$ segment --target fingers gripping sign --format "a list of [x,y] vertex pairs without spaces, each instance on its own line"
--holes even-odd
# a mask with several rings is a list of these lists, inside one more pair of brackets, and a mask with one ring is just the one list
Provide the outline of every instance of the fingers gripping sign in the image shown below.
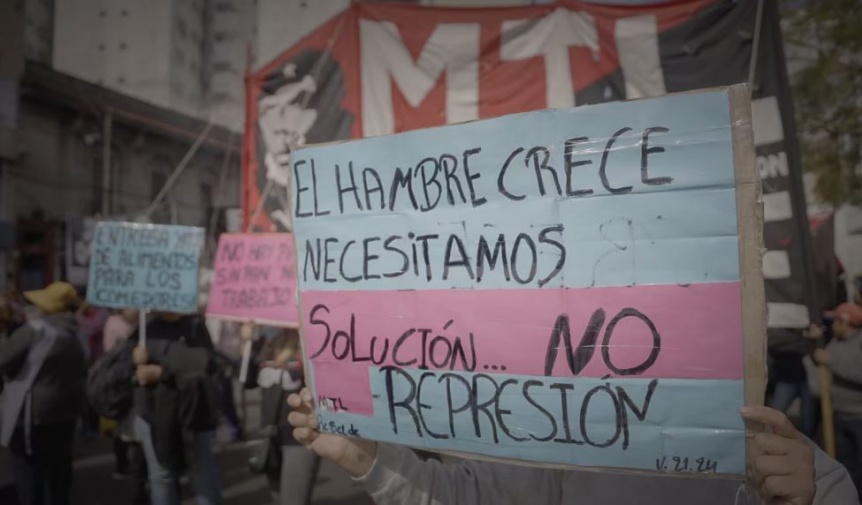
[[320,432],[319,420],[314,410],[313,396],[309,388],[305,388],[298,394],[289,395],[288,403],[292,410],[287,419],[294,428],[293,434],[297,441],[314,453],[341,466],[356,478],[365,475],[370,471],[376,456],[377,448],[376,443],[355,438],[349,438],[339,435]]
[[765,505],[811,505],[816,492],[814,457],[814,452],[808,442],[795,428],[787,417],[781,412],[762,406],[749,406],[742,409],[741,414],[747,421],[761,424],[766,428],[766,432],[748,434],[747,473],[749,481],[757,490]]

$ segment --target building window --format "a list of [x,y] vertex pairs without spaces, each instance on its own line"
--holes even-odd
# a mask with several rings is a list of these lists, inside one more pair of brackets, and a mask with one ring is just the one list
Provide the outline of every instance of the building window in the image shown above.
[[217,42],[223,42],[231,40],[233,38],[231,32],[223,31],[216,31],[214,34],[214,41]]
[[228,102],[233,101],[233,97],[230,93],[224,92],[216,92],[211,94],[211,98],[214,103]]
[[188,33],[187,27],[185,22],[182,18],[178,18],[177,23],[177,31],[180,37],[184,39],[187,37]]
[[228,62],[222,62],[215,62],[213,65],[213,72],[231,72],[233,69],[232,65]]
[[213,207],[214,200],[213,195],[213,188],[211,184],[205,183],[200,184],[201,200],[201,206],[209,209]]
[[183,96],[185,91],[182,83],[178,81],[174,81],[171,86],[174,95],[181,97]]
[[153,171],[151,174],[151,183],[150,200],[154,201],[158,194],[162,189],[165,185],[167,181],[167,177],[164,173],[157,171]]
[[216,2],[214,8],[215,12],[223,13],[230,12],[235,12],[236,9],[232,2],[228,1],[219,1],[221,2]]

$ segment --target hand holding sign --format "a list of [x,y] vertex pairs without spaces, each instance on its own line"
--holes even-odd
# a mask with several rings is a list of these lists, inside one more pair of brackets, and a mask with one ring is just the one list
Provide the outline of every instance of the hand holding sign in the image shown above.
[[[741,413],[746,420],[758,422],[770,427],[774,433],[757,433],[749,436],[752,447],[748,455],[747,468],[748,478],[766,505],[811,505],[816,492],[814,454],[812,449],[783,413],[766,407],[745,407]],[[355,478],[366,476],[373,466],[377,451],[377,444],[369,441],[321,432],[319,420],[313,409],[311,392],[306,388],[299,394],[292,394],[287,401],[293,409],[288,419],[293,426],[295,438],[310,450],[340,466]]]
[[132,356],[133,358],[133,363],[137,366],[145,365],[149,362],[149,357],[147,349],[145,345],[139,345],[134,348]]
[[747,469],[748,476],[766,505],[810,505],[816,493],[814,451],[802,435],[795,428],[786,415],[776,410],[761,406],[752,406],[742,408],[742,415],[746,420],[761,423],[769,428],[772,433],[758,433],[750,435],[751,447],[748,454]]
[[352,476],[356,478],[366,475],[370,470],[375,460],[377,449],[377,443],[356,438],[348,438],[342,435],[321,433],[319,420],[314,410],[312,394],[309,389],[305,388],[298,394],[291,394],[288,399],[288,404],[294,409],[289,415],[289,421],[294,428],[293,434],[296,439],[308,449],[320,456],[342,467]]

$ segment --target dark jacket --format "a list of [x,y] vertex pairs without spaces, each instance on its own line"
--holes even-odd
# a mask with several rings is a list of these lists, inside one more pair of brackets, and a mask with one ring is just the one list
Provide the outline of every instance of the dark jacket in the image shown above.
[[801,330],[793,329],[771,329],[768,336],[768,348],[770,360],[768,371],[771,379],[777,382],[797,383],[806,381],[806,374],[802,361],[803,357],[813,352],[817,345],[815,340],[804,337]]
[[[202,349],[207,351],[207,356],[214,358],[204,363],[207,368],[215,366],[214,349],[208,330],[201,319],[187,316],[175,321],[169,321],[161,319],[155,319],[147,323],[147,348],[151,363],[160,365],[163,369],[160,384],[174,386],[177,377],[185,374],[201,372],[197,369],[200,365],[198,360],[186,363],[181,359],[170,359],[170,350],[173,344],[183,344],[182,347]],[[155,395],[158,388],[154,386],[136,388],[135,401],[135,413],[148,421],[151,414],[152,407],[156,400]],[[135,343],[140,339],[137,330],[129,339]]]
[[[147,324],[147,348],[150,362],[162,366],[162,374],[158,383],[144,387],[137,387],[135,393],[135,412],[150,424],[155,451],[159,462],[167,468],[180,469],[186,465],[183,432],[187,430],[206,431],[216,429],[219,419],[218,395],[215,377],[218,372],[218,366],[210,336],[204,323],[197,317],[185,317],[177,321],[153,320]],[[135,333],[130,340],[137,341],[139,336]]]
[[[31,389],[32,395],[32,423],[36,425],[74,421],[83,410],[86,402],[85,385],[87,371],[85,354],[76,335],[76,323],[73,314],[61,314],[43,317],[45,323],[71,336],[58,339],[48,353]],[[0,341],[0,371],[6,380],[17,376],[25,363],[33,339],[37,337],[37,333],[29,324],[20,327],[9,336]]]

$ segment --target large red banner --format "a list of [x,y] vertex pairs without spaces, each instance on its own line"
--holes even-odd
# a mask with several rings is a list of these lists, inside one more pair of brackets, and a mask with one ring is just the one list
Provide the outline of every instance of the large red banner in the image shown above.
[[[663,94],[669,90],[663,78],[659,34],[685,22],[713,1],[701,0],[683,2],[658,8],[606,7],[569,1],[559,5],[493,9],[431,8],[412,6],[356,3],[249,77],[244,199],[246,226],[268,231],[287,227],[286,196],[288,150],[299,145],[390,133],[550,107],[554,108]],[[259,205],[264,190],[268,200]]]
[[[763,2],[762,22],[758,26],[757,3],[722,0],[683,0],[651,6],[610,6],[563,0],[551,5],[510,8],[432,8],[410,5],[355,3],[264,67],[247,77],[247,119],[244,155],[243,208],[246,231],[274,231],[290,229],[288,193],[290,150],[301,145],[392,133],[543,108],[561,108],[748,82],[752,83],[754,132],[766,208],[764,235],[772,265],[781,266],[766,272],[771,329],[807,327],[813,305],[810,248],[792,110],[784,65],[777,10],[773,2]],[[751,66],[753,47],[759,47],[755,66]]]

